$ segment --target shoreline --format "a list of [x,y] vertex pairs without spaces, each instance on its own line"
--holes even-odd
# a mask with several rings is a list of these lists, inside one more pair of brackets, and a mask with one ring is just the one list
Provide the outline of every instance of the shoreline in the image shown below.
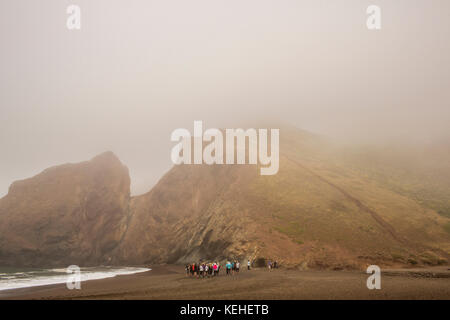
[[327,271],[309,270],[305,271],[282,269],[276,269],[270,272],[266,269],[254,269],[249,271],[242,269],[238,275],[228,276],[221,272],[220,277],[199,279],[186,276],[183,266],[175,265],[163,265],[159,266],[151,266],[149,271],[81,282],[81,290],[68,290],[65,284],[57,284],[4,290],[0,291],[0,300],[57,299],[128,299],[177,300],[231,300],[235,299],[250,300],[270,300],[285,299],[289,300],[330,299],[346,300],[353,299],[427,299],[450,300],[450,272],[449,267],[438,267],[419,269],[388,269],[382,271],[381,290],[369,290],[366,286],[366,281],[369,275],[360,271]]
[[[65,287],[69,276],[76,276],[74,273],[66,273],[66,268],[43,268],[41,269],[30,269],[30,271],[17,272],[20,274],[24,274],[28,272],[34,273],[45,272],[56,270],[61,273],[60,270],[64,270],[63,275],[57,275],[55,274],[47,276],[40,276],[28,278],[21,282],[12,283],[9,285],[17,285],[17,287],[5,288],[0,288],[0,300],[3,295],[1,294],[11,292],[14,290],[21,291],[27,291],[36,288],[46,288],[64,285]],[[103,270],[98,269],[96,270],[89,270],[95,267],[81,267],[80,283],[84,283],[88,281],[102,280],[119,276],[131,275],[139,273],[148,272],[152,270],[146,266],[100,266]],[[0,275],[0,285],[2,278]]]

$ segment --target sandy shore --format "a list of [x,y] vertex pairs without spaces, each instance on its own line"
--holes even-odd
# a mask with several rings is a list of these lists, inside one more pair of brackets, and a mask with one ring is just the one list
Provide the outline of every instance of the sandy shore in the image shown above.
[[367,274],[356,271],[304,271],[280,269],[269,271],[264,269],[242,270],[239,275],[229,276],[222,274],[218,277],[207,279],[198,279],[186,277],[183,266],[165,265],[167,266],[153,266],[151,271],[130,275],[119,276],[112,278],[82,282],[80,290],[68,290],[64,284],[0,291],[0,299],[185,299],[189,300],[210,299],[367,299],[450,299],[450,272],[448,267],[444,267],[425,269],[393,270],[382,270],[381,285],[381,290],[369,290],[366,286]]

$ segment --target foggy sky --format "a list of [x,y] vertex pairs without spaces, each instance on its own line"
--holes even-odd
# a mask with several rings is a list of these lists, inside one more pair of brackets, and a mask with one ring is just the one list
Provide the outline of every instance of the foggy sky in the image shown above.
[[[106,150],[112,150],[130,170],[133,194],[145,193],[170,167],[170,133],[179,126],[192,130],[194,120],[203,120],[204,127],[235,127],[244,122],[255,123],[266,120],[289,123],[310,131],[352,141],[406,141],[416,143],[450,141],[450,4],[449,0],[413,1],[354,0],[350,1],[252,0],[131,0],[62,0],[1,0],[0,5],[0,151],[0,196],[5,195],[12,181],[29,177],[52,165],[86,160]],[[369,32],[366,27],[366,9],[372,3],[382,8],[382,30]],[[81,31],[69,31],[66,27],[66,8],[70,3],[81,6]]]

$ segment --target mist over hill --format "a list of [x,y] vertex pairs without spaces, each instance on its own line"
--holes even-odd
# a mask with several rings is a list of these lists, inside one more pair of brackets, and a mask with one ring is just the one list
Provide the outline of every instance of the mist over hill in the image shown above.
[[0,200],[0,265],[21,266],[57,266],[70,265],[181,263],[207,259],[235,258],[256,260],[277,259],[281,264],[303,268],[361,268],[369,264],[396,266],[448,264],[450,249],[449,189],[448,148],[437,148],[426,152],[406,148],[393,150],[344,146],[335,144],[326,139],[291,127],[280,129],[280,170],[275,176],[261,176],[256,165],[177,165],[165,174],[149,192],[131,198],[129,191],[130,181],[127,168],[110,151],[85,162],[52,167],[32,178],[13,183],[7,195]]

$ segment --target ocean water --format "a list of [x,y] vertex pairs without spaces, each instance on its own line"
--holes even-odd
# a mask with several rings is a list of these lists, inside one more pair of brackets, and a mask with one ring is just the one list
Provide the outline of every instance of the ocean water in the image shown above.
[[[65,283],[70,275],[74,275],[67,273],[65,268],[45,269],[25,269],[3,268],[0,267],[0,290],[4,290],[37,286],[46,285]],[[114,277],[120,275],[133,274],[152,270],[147,268],[129,267],[113,267],[103,266],[101,267],[84,267],[80,268],[80,274],[81,282],[91,280]]]

